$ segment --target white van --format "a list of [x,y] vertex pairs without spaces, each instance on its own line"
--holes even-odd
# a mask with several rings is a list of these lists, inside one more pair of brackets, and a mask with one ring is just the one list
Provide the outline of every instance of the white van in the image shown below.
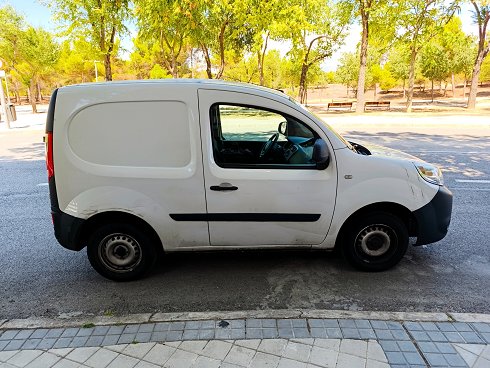
[[385,270],[397,264],[406,252],[410,237],[416,237],[417,246],[438,241],[446,235],[452,211],[452,194],[444,185],[439,168],[399,151],[348,142],[320,119],[283,93],[251,85],[199,80],[165,80],[74,85],[57,89],[51,99],[47,121],[47,163],[52,214],[56,239],[66,248],[79,251],[86,246],[90,263],[101,275],[114,280],[138,279],[154,265],[159,252],[269,248],[341,249],[348,260],[359,269],[373,271]]

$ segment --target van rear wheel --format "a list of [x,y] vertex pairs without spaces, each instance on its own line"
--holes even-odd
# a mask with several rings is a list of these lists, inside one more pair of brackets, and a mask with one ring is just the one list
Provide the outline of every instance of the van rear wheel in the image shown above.
[[384,271],[396,265],[403,257],[408,247],[409,239],[407,227],[397,216],[388,213],[374,212],[358,218],[351,223],[347,230],[343,239],[342,250],[345,258],[355,267],[361,270],[368,271]]
[[129,281],[138,279],[151,270],[156,262],[157,256],[157,252],[150,238],[142,231],[132,224],[108,224],[100,227],[94,231],[88,242],[87,250],[88,258],[92,266],[98,273],[107,278],[116,281]]

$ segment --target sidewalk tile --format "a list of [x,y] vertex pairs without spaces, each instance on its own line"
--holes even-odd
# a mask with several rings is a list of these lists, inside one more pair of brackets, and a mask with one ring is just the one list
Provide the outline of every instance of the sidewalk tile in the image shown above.
[[135,337],[135,341],[139,343],[146,343],[150,341],[152,334],[151,332],[138,332]]
[[441,332],[455,332],[457,331],[452,322],[438,322],[436,324],[438,328]]
[[122,333],[123,334],[135,334],[137,333],[140,326],[141,325],[126,325]]
[[5,351],[14,350],[19,350],[25,341],[23,340],[10,340],[3,350]]
[[421,327],[426,331],[439,331],[439,330],[434,322],[420,322]]
[[339,324],[341,328],[356,328],[356,324],[354,320],[347,319],[345,320],[339,320]]
[[375,360],[381,362],[387,363],[387,359],[385,354],[382,348],[379,343],[373,340],[368,341],[367,357],[368,361],[371,360]]
[[125,326],[111,326],[108,331],[107,334],[108,335],[119,335],[123,333]]
[[0,362],[6,362],[13,356],[19,352],[17,351],[2,351],[4,352],[0,352]]
[[322,319],[308,319],[308,323],[311,328],[323,328],[325,327]]
[[88,336],[77,336],[75,337],[74,337],[69,347],[75,348],[84,347],[88,339]]
[[14,339],[16,335],[21,331],[18,330],[6,330],[8,331],[4,331],[3,334],[0,335],[0,340],[10,340]]
[[127,333],[129,334],[124,334],[120,335],[118,342],[119,344],[124,343],[122,344],[127,344],[131,343],[135,341],[136,335],[135,333]]
[[[372,360],[368,360],[366,364],[366,368],[390,368],[390,365],[387,363]],[[425,365],[422,367],[425,368]]]
[[260,344],[262,340],[258,339],[240,339],[242,340],[237,340],[233,343],[236,345],[245,347],[250,349],[257,350],[259,345]]
[[181,330],[178,331],[174,330],[170,330],[167,334],[166,342],[167,341],[178,341],[182,340],[183,331]]
[[437,331],[427,331],[427,333],[432,342],[447,342],[447,340],[443,334],[441,332]]
[[247,328],[246,332],[246,336],[247,338],[256,339],[262,339],[263,337],[262,329],[260,328]]
[[283,328],[279,327],[278,332],[278,336],[281,338],[293,338],[294,336],[294,334],[292,328]]
[[33,331],[34,330],[22,330],[18,332],[14,338],[14,339],[25,340],[29,338],[32,335]]
[[306,319],[291,319],[292,327],[295,328],[307,328],[307,323]]
[[24,367],[25,366],[35,359],[40,356],[43,352],[39,350],[22,350],[17,353],[7,360],[7,363],[20,367]]
[[340,328],[338,320],[334,319],[324,319],[323,322],[325,327],[328,328]]
[[59,338],[55,343],[53,346],[54,349],[58,349],[65,348],[69,347],[73,339],[74,338],[68,337],[70,338]]
[[155,345],[155,343],[142,343],[138,344],[130,344],[126,346],[126,347],[122,352],[122,354],[128,355],[133,357],[135,358],[142,359]]
[[216,340],[210,340],[203,350],[201,355],[202,355],[206,356],[210,358],[223,360],[231,349],[232,345],[232,344],[229,343],[224,341]]
[[104,336],[93,336],[89,337],[85,345],[86,346],[90,347],[91,346],[98,347],[96,346],[101,346],[103,339],[104,341]]
[[167,332],[153,332],[151,336],[150,341],[155,342],[163,342],[165,341],[167,336]]
[[431,341],[429,337],[426,332],[420,331],[411,331],[410,334],[412,335],[413,339],[417,341],[417,342],[422,341]]
[[248,367],[254,356],[257,351],[250,349],[235,345],[231,349],[225,358],[224,362],[238,365]]
[[327,336],[329,338],[337,339],[342,338],[342,333],[340,328],[326,328]]
[[388,327],[385,321],[379,321],[373,320],[375,321],[371,321],[371,326],[372,324],[373,329],[388,329]]
[[471,326],[478,332],[490,333],[490,324],[486,323],[481,323],[482,322],[478,323],[472,323]]
[[186,324],[185,325],[184,329],[187,330],[197,330],[201,328],[202,321],[188,321],[184,323]]
[[155,364],[143,361],[141,361],[133,368],[160,368],[160,366],[156,365]]
[[[245,329],[232,329],[231,332],[231,337],[234,341],[235,340],[245,339],[246,337]],[[272,336],[273,334],[265,330],[273,330],[271,329],[264,329],[264,331],[263,333],[264,337],[268,337],[266,335]],[[277,333],[276,331],[274,337],[277,337]]]
[[59,348],[55,349],[51,349],[47,352],[49,352],[58,356],[63,357],[64,357],[70,353],[70,352],[74,350],[71,348]]
[[369,321],[367,320],[355,320],[355,324],[358,329],[372,329],[372,327]]
[[170,331],[183,331],[185,326],[185,322],[171,322],[169,328]]
[[199,355],[207,344],[207,341],[184,341],[179,345],[179,349],[190,352],[195,353]]
[[445,354],[444,357],[451,367],[467,367],[466,362],[457,354]]
[[327,338],[326,329],[323,327],[319,328],[313,327],[311,329],[311,336],[315,338]]
[[[295,338],[307,338],[311,337],[311,336],[307,328],[297,327],[293,327],[293,333]],[[266,337],[265,335],[264,338]]]
[[66,358],[79,363],[83,363],[89,359],[93,354],[101,348],[91,347],[83,347],[81,348],[75,349],[70,353],[66,356]]
[[61,336],[62,338],[71,337],[75,337],[77,334],[79,330],[79,328],[68,328],[64,330]]
[[48,332],[50,330],[46,329],[36,329],[30,337],[31,338],[44,338]]
[[485,359],[482,357],[480,357],[475,363],[475,365],[471,368],[486,368],[490,367],[490,360]]
[[119,355],[106,367],[109,368],[133,368],[139,361],[135,358],[123,355]]
[[105,346],[105,348],[113,351],[121,353],[128,345],[129,344],[121,344],[117,345],[113,345]]
[[311,346],[289,341],[286,346],[283,352],[282,356],[294,360],[304,362],[308,362],[310,354],[312,348]]
[[195,329],[192,329],[188,330],[184,330],[183,335],[183,340],[195,340],[199,339],[199,330]]
[[144,324],[140,325],[139,330],[138,328],[138,333],[144,333],[153,332],[155,325],[156,324],[150,323],[146,323],[148,324]]
[[361,339],[376,339],[376,337],[375,333],[373,329],[359,329],[359,334]]
[[93,368],[104,368],[119,355],[119,354],[113,351],[106,349],[101,348],[92,355],[84,364],[89,366]]
[[462,322],[456,322],[451,324],[456,328],[456,330],[459,332],[471,332],[473,331],[469,324]]
[[106,346],[110,345],[114,345],[117,344],[119,337],[118,335],[106,335],[103,340],[101,345]]
[[355,328],[341,328],[343,337],[347,339],[359,339],[360,337],[359,330]]
[[151,348],[149,352],[144,356],[143,360],[159,365],[163,365],[171,356],[175,351],[177,349],[161,344],[157,344],[152,348]]
[[461,335],[457,332],[443,332],[444,335],[449,342],[456,343],[464,343],[465,341]]
[[364,358],[367,356],[367,343],[366,341],[358,340],[350,340],[346,339],[341,341],[340,348],[340,352]]
[[24,367],[29,368],[38,368],[42,367],[45,368],[49,368],[51,367],[61,359],[61,358],[53,354],[46,352],[44,352],[44,353],[32,361],[27,365]]
[[97,336],[106,335],[108,332],[110,328],[109,326],[99,326],[95,327],[93,332],[92,334],[93,336]]
[[270,354],[281,356],[287,345],[288,341],[284,339],[275,339],[273,340],[264,340],[260,341],[260,343],[257,349],[259,351]]
[[57,340],[56,338],[45,338],[38,344],[37,349],[43,349],[45,350],[53,348],[53,347]]
[[423,329],[421,325],[417,322],[404,322],[403,325],[410,331],[423,331]]
[[38,346],[41,341],[41,339],[29,339],[24,342],[24,343],[21,347],[21,348],[26,350],[29,349],[34,349]]
[[165,332],[169,330],[170,323],[168,322],[159,322],[161,323],[156,323],[154,328],[154,332]]
[[215,335],[215,331],[211,329],[202,329],[204,330],[199,330],[199,339],[202,340],[209,340],[214,339]]
[[387,352],[385,353],[388,361],[388,363],[393,364],[407,364],[407,363],[404,356],[402,352]]
[[[93,333],[94,329],[95,328],[81,328],[78,332],[76,336],[83,337],[89,336]],[[49,335],[49,332],[48,333]]]
[[335,367],[337,360],[338,356],[338,352],[333,350],[327,349],[317,346],[313,346],[312,350],[311,350],[309,362],[313,364],[318,365],[324,367]]
[[79,368],[81,367],[79,363],[64,359],[59,361],[51,368]]
[[198,356],[198,357],[194,363],[193,367],[198,368],[220,368],[221,362],[222,361],[213,359],[203,356]]
[[474,332],[460,332],[461,335],[464,339],[466,343],[473,344],[482,344],[483,342],[479,336]]
[[268,354],[261,352],[257,352],[250,364],[250,367],[257,368],[275,368],[279,365],[280,359],[280,357]]
[[400,348],[396,341],[382,340],[378,342],[386,352],[398,352],[402,350]]
[[168,368],[191,368],[198,356],[197,354],[177,349],[167,362],[165,363],[165,367]]
[[397,344],[402,352],[416,352],[417,350],[414,344],[410,341],[398,341]]
[[0,340],[0,352],[7,346],[10,341],[8,340]]
[[281,358],[279,364],[277,368],[306,368],[307,366],[307,364],[303,362],[298,362],[298,361],[285,358]]
[[424,355],[431,367],[447,367],[448,363],[444,358],[443,354],[437,353],[424,353]]
[[317,346],[332,350],[338,351],[340,350],[340,346],[341,340],[339,339],[315,339],[314,342],[314,346]]
[[405,358],[405,359],[409,365],[424,365],[425,363],[424,361],[418,352],[404,352],[403,354]]
[[366,364],[366,359],[361,358],[356,356],[348,355],[350,354],[339,353],[336,368],[364,368]]
[[247,319],[246,322],[246,327],[249,328],[261,328],[262,326],[261,320],[259,319]]

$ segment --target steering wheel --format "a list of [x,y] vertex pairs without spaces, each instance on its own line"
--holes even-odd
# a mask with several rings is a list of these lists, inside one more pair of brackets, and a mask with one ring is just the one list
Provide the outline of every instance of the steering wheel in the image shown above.
[[259,155],[259,159],[262,159],[269,154],[272,148],[277,141],[279,137],[279,133],[275,133],[266,141],[262,147],[262,148]]

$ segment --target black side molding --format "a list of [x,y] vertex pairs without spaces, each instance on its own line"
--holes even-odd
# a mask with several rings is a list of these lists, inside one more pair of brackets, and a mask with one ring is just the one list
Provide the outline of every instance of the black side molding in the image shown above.
[[48,110],[46,124],[46,133],[54,132],[53,131],[54,123],[54,117],[56,101],[58,90],[59,89],[55,89],[52,94],[49,105]]
[[195,214],[170,214],[171,218],[176,221],[199,221],[222,222],[315,222],[320,218],[321,214],[296,214],[286,213],[282,214],[270,213],[206,213],[201,214],[197,213]]

